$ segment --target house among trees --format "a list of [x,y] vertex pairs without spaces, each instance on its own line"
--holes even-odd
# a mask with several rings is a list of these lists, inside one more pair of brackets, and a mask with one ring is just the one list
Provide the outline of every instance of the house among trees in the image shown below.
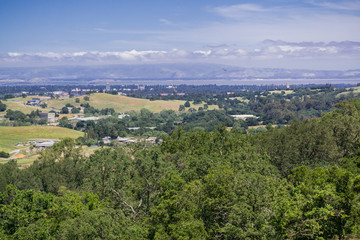
[[130,117],[130,115],[128,114],[123,113],[119,113],[118,118],[119,119],[123,119],[125,117]]
[[102,137],[102,141],[105,143],[103,144],[110,144],[112,140],[112,138],[108,136],[103,138]]
[[40,99],[36,98],[31,99],[33,100],[28,100],[26,104],[26,105],[33,106],[39,106],[41,103]]
[[150,137],[146,139],[146,142],[156,143],[156,139],[158,138],[155,137]]
[[251,118],[259,119],[257,118],[260,118],[254,115],[249,115],[243,114],[241,115],[231,115],[231,118],[232,116],[235,120],[242,119],[240,120],[245,120]]
[[43,142],[37,143],[35,144],[35,148],[38,148],[43,149],[48,147],[52,147],[55,143],[54,141],[45,141],[47,142]]
[[47,119],[47,123],[49,124],[53,124],[57,122],[57,119],[55,113],[41,113],[43,112],[39,113],[39,117],[42,119]]
[[117,137],[117,141],[120,142],[126,142],[130,139],[128,138],[127,138]]

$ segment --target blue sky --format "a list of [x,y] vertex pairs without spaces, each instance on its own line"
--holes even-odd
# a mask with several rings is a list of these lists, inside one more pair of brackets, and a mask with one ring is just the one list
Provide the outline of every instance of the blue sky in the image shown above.
[[321,1],[317,0],[299,1],[287,1],[283,0],[271,1],[252,1],[188,0],[176,1],[154,0],[148,1],[130,0],[0,0],[0,66],[15,66],[37,64],[88,64],[156,62],[174,62],[183,61],[212,62],[254,67],[283,67],[298,68],[343,69],[360,68],[360,0],[338,1]]

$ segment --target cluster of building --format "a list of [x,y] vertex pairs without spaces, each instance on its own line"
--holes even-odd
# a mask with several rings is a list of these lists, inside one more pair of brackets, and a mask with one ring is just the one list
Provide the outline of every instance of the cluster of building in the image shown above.
[[55,113],[41,113],[43,112],[39,113],[39,117],[42,119],[47,119],[48,126],[49,125],[57,125],[58,123],[57,118]]
[[161,143],[162,141],[162,139],[157,140],[157,138],[155,137],[149,137],[145,139],[144,138],[140,139],[134,138],[130,138],[118,137],[114,140],[110,137],[103,137],[102,140],[104,144],[109,144],[113,141],[119,142],[119,143],[130,144],[140,142],[147,142],[155,144],[156,142]]
[[28,100],[25,104],[31,106],[37,106],[37,107],[42,105],[44,103],[41,101],[51,99],[51,97],[44,96],[42,97],[32,98],[32,100]]
[[160,96],[171,96],[172,95],[183,96],[186,94],[184,93],[160,93]]
[[48,147],[52,147],[58,140],[54,141],[56,140],[39,141],[41,140],[31,140],[33,141],[29,141],[25,143],[20,142],[15,145],[19,147],[22,146],[31,146],[37,149],[39,149],[41,150]]
[[254,115],[244,114],[240,114],[242,115],[229,115],[232,117],[236,120],[242,119],[240,120],[246,120],[252,118],[258,119],[260,117],[258,117]]

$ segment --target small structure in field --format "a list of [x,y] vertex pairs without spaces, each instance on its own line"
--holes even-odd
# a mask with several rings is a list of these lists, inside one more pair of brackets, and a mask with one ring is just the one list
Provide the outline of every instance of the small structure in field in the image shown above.
[[102,141],[105,143],[103,144],[110,144],[112,140],[112,138],[110,137],[105,137],[103,139],[102,137]]
[[49,124],[56,123],[57,121],[57,119],[55,113],[39,113],[39,117],[42,119],[47,119],[47,123]]
[[37,143],[35,145],[35,148],[39,148],[42,149],[50,147],[51,147],[56,143],[53,141],[47,141],[43,142]]
[[155,137],[150,137],[145,140],[147,142],[156,143],[156,139],[158,138]]
[[244,120],[251,118],[259,119],[257,118],[260,118],[254,115],[244,114],[240,114],[242,115],[232,115],[230,116],[237,120],[239,119]]

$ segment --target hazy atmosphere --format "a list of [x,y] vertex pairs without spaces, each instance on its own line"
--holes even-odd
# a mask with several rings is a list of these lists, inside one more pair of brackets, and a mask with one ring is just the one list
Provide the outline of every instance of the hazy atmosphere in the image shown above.
[[228,64],[245,67],[260,67],[331,70],[345,70],[359,68],[360,56],[360,1],[283,1],[279,0],[267,1],[222,1],[218,0],[208,1],[203,0],[191,1],[166,1],[162,0],[146,1],[79,0],[75,1],[14,0],[0,0],[0,67],[67,65],[129,64],[138,63],[182,63],[187,62]]

